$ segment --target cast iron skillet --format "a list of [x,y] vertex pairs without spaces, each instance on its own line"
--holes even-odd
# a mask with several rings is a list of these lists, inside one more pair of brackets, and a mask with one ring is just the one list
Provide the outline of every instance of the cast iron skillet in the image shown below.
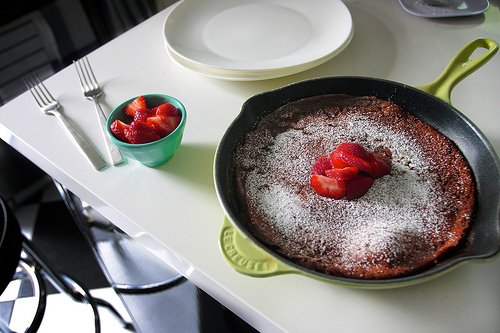
[[20,259],[21,247],[22,243],[21,234],[18,222],[12,212],[4,201],[0,197],[0,296],[12,279]]
[[[498,43],[488,39],[480,38],[469,43],[458,52],[438,79],[428,85],[416,88],[403,84],[376,78],[360,77],[329,77],[313,79],[296,83],[274,90],[255,95],[245,102],[240,113],[228,128],[220,143],[215,157],[214,174],[217,193],[226,215],[219,239],[222,254],[228,263],[240,273],[257,277],[269,276],[286,273],[296,273],[331,282],[366,288],[386,288],[407,285],[423,281],[438,276],[466,260],[487,258],[496,254],[500,248],[500,163],[490,143],[477,127],[461,113],[450,104],[451,91],[456,84],[492,58],[498,50]],[[464,247],[457,253],[437,266],[421,273],[405,277],[381,280],[362,280],[333,276],[313,271],[295,264],[271,251],[248,231],[240,215],[240,208],[234,191],[234,173],[232,167],[232,156],[236,146],[244,142],[244,135],[255,128],[258,121],[265,115],[290,102],[307,97],[333,93],[342,93],[358,96],[374,96],[397,104],[434,127],[454,142],[466,157],[474,173],[477,182],[478,204],[476,215],[471,231]],[[487,48],[486,52],[474,59],[470,59],[474,51],[479,48]]]

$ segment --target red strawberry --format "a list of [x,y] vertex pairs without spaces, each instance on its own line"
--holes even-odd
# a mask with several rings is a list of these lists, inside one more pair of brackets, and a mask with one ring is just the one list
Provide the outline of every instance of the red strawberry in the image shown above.
[[322,196],[331,198],[338,199],[342,198],[345,194],[346,186],[346,181],[337,180],[321,175],[316,175],[311,176],[310,182],[311,186],[316,190],[317,194]]
[[170,134],[169,130],[170,129],[165,126],[163,121],[162,116],[155,116],[157,115],[150,117],[147,119],[147,124],[155,130],[155,133],[163,137],[169,134]]
[[157,114],[156,115],[175,116],[181,116],[181,114],[179,110],[173,105],[169,103],[165,103],[163,104],[158,106],[155,112]]
[[119,120],[115,120],[110,126],[110,129],[114,136],[119,140],[125,142],[129,142],[125,135],[124,130],[129,128],[130,125],[127,124]]
[[317,159],[313,165],[311,170],[311,174],[325,175],[325,170],[333,168],[332,167],[328,157],[326,156],[322,156]]
[[145,98],[143,96],[139,96],[131,102],[124,107],[123,110],[126,114],[130,116],[134,116],[136,110],[141,109],[146,109],[147,107]]
[[128,140],[133,144],[139,144],[152,142],[160,139],[161,137],[155,134],[146,131],[136,130],[128,128],[129,129],[125,129],[125,135]]
[[180,122],[180,117],[173,117],[158,115],[151,117],[149,117],[147,121],[148,125],[155,129],[155,133],[163,137],[168,135],[177,127]]
[[330,154],[330,162],[333,168],[337,168],[340,169],[348,167],[351,165],[343,161],[336,157],[335,153],[334,152]]
[[161,116],[166,125],[166,126],[170,128],[170,132],[172,132],[177,128],[181,121],[181,117],[182,118],[179,114],[179,116],[172,116],[164,117],[166,116]]
[[335,153],[335,152],[331,154],[335,154],[335,159],[338,159],[346,163],[350,166],[356,167],[357,168],[361,171],[363,171],[369,173],[371,172],[372,167],[368,158],[368,161],[365,160],[347,153],[341,152]]
[[336,149],[333,153],[346,153],[351,155],[362,159],[366,161],[369,161],[369,157],[365,150],[360,144],[356,143],[341,143]]
[[359,169],[355,167],[346,167],[344,168],[339,168],[327,169],[325,172],[326,176],[337,180],[342,180],[346,181],[354,178],[358,175],[359,171]]
[[147,118],[151,116],[153,116],[156,114],[151,110],[146,108],[144,109],[137,109],[134,114],[134,121],[136,121],[147,122]]
[[373,179],[376,179],[381,177],[390,173],[391,169],[391,165],[386,163],[386,162],[379,154],[375,153],[368,153],[372,167],[370,174]]
[[140,121],[136,121],[134,120],[130,125],[129,129],[132,130],[149,132],[150,133],[156,134],[154,128],[150,126],[147,122]]
[[370,176],[359,175],[358,176],[346,182],[345,194],[347,199],[351,200],[359,198],[366,194],[369,189],[373,184],[373,180]]

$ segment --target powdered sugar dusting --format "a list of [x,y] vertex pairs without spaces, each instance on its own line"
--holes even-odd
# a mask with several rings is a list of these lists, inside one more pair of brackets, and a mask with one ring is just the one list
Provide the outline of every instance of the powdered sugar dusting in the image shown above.
[[[351,111],[337,114],[333,117],[317,115],[304,117],[284,131],[272,136],[263,134],[259,131],[247,135],[247,142],[261,142],[257,145],[243,146],[236,155],[236,163],[244,166],[246,177],[244,185],[247,206],[251,217],[263,222],[272,233],[274,239],[264,239],[280,247],[288,256],[315,261],[324,261],[348,275],[354,271],[369,270],[368,265],[382,264],[386,266],[427,257],[435,248],[435,237],[442,243],[448,238],[448,227],[443,222],[446,218],[440,212],[448,205],[439,185],[428,171],[430,166],[429,159],[422,151],[422,146],[406,131],[386,125],[370,113]],[[391,149],[393,161],[391,174],[377,179],[366,195],[356,200],[349,201],[345,199],[336,200],[319,196],[309,184],[312,164],[320,155],[327,155],[343,142],[358,142],[368,150],[375,150],[381,147]]]

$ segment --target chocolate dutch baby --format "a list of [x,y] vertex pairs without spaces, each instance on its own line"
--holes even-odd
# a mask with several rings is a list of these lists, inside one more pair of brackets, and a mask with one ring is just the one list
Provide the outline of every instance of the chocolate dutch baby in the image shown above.
[[[454,143],[427,124],[390,102],[367,96],[361,97],[336,94],[312,97],[289,103],[263,118],[254,131],[247,133],[244,144],[236,149],[233,158],[237,191],[244,216],[250,230],[272,250],[305,267],[328,274],[359,279],[384,279],[414,274],[437,264],[458,248],[470,228],[475,208],[475,182],[469,165]],[[328,155],[343,143],[355,143],[383,158],[390,166],[390,173],[376,179],[362,196],[355,198],[321,196],[311,184],[311,169],[319,157]]]

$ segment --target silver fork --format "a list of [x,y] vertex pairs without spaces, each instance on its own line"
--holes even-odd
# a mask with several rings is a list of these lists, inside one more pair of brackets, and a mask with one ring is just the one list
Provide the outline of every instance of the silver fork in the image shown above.
[[65,116],[59,111],[60,105],[58,101],[54,99],[47,89],[36,74],[32,74],[23,78],[24,83],[31,93],[35,100],[39,108],[44,114],[55,116],[72,141],[95,168],[96,170],[100,170],[108,164],[87,141]]
[[123,162],[123,158],[119,149],[111,141],[106,132],[106,117],[97,99],[101,95],[102,91],[94,75],[88,59],[86,57],[74,62],[80,82],[84,96],[88,99],[93,101],[104,140],[106,144],[107,151],[113,165],[117,165]]

